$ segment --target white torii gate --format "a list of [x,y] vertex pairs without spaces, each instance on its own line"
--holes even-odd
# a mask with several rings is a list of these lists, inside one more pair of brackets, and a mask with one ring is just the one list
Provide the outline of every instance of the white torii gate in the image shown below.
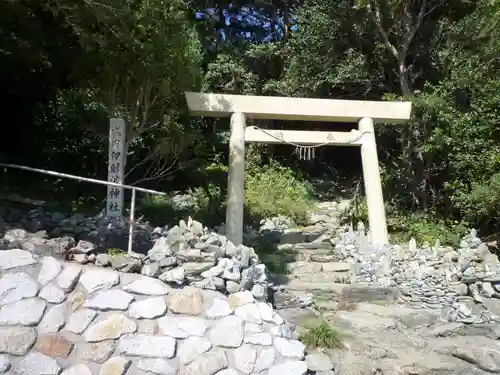
[[[363,176],[368,209],[368,215],[372,245],[381,246],[388,244],[388,237],[384,204],[374,129],[374,122],[384,123],[403,124],[409,120],[411,112],[411,102],[362,101],[279,97],[234,95],[186,92],[186,100],[192,115],[215,117],[231,117],[231,130],[229,144],[228,196],[226,216],[226,232],[228,238],[236,245],[241,244],[243,236],[245,142],[278,143],[290,143],[304,145],[361,146]],[[358,129],[350,132],[302,131],[260,129],[256,127],[246,127],[246,118],[264,119],[339,122],[358,122]]]

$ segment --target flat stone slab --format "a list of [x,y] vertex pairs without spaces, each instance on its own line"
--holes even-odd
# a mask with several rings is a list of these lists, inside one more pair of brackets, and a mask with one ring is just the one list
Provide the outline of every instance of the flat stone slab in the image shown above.
[[342,296],[345,300],[350,301],[356,302],[367,301],[377,301],[396,302],[400,294],[399,290],[397,288],[379,287],[349,285],[342,289]]
[[42,299],[36,298],[30,298],[14,302],[4,306],[0,309],[0,324],[5,325],[12,325],[35,326],[41,321],[46,308],[46,303]]
[[113,289],[100,292],[92,299],[88,300],[84,303],[84,307],[98,310],[102,311],[117,310],[123,311],[128,309],[129,306],[134,299],[134,296],[129,293],[123,291],[118,289]]
[[173,337],[140,334],[128,335],[121,337],[118,344],[118,350],[121,354],[131,356],[161,358],[171,358],[174,356],[176,347],[176,341]]
[[31,265],[37,263],[37,260],[34,255],[30,252],[25,250],[17,249],[10,250],[6,250],[0,251],[0,269],[5,270],[13,269],[13,268]]
[[18,273],[9,273],[0,278],[0,306],[21,300],[27,298],[34,297],[38,294],[39,286],[29,275],[23,272]]

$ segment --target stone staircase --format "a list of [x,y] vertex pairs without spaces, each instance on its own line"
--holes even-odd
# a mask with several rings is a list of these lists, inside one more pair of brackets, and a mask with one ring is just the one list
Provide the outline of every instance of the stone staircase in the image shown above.
[[396,289],[369,286],[356,283],[355,278],[359,264],[344,262],[334,249],[340,234],[344,229],[340,226],[339,217],[346,208],[348,203],[344,201],[339,203],[331,202],[321,202],[311,216],[309,225],[303,228],[288,228],[283,230],[276,252],[275,257],[283,262],[285,274],[272,274],[271,277],[276,284],[275,303],[276,308],[280,310],[282,314],[300,326],[301,316],[321,313],[325,315],[334,314],[337,310],[345,308],[351,304],[362,302],[374,302],[384,304],[396,303],[399,293]]

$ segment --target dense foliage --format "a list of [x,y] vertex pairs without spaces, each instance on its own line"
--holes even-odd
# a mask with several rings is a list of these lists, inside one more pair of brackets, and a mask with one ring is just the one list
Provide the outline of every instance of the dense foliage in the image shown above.
[[[226,178],[228,121],[224,119],[198,119],[187,116],[183,90],[252,94],[376,100],[411,100],[414,104],[413,120],[406,126],[380,125],[377,129],[386,198],[391,214],[390,225],[395,232],[406,232],[427,239],[431,227],[436,229],[436,236],[446,236],[466,222],[482,229],[482,234],[493,233],[500,220],[500,145],[499,140],[500,108],[500,2],[496,0],[341,0],[334,2],[327,0],[188,1],[184,0],[46,0],[6,0],[0,3],[0,74],[3,133],[0,139],[0,156],[3,161],[105,179],[108,117],[121,116],[127,119],[128,136],[127,183],[154,187],[164,191],[193,190],[201,197],[209,216],[220,216],[224,201]],[[303,182],[304,176],[337,179],[352,171],[360,177],[359,159],[351,151],[334,148],[319,150],[315,162],[298,162],[288,146],[259,146],[250,149],[247,183],[249,216],[255,217],[283,213],[300,218],[310,202],[312,187]],[[38,175],[10,171],[1,175],[2,187],[33,196],[48,191],[50,200],[78,202],[95,204],[103,199],[103,188],[47,178],[45,182]],[[324,129],[332,124],[261,121],[259,127]],[[338,129],[350,129],[353,124],[337,124]]]

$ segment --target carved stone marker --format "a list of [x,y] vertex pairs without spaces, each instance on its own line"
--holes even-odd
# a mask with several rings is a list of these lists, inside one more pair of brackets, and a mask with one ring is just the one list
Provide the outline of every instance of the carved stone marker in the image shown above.
[[[122,184],[124,183],[124,166],[126,134],[125,121],[120,118],[110,118],[109,145],[108,174],[108,181],[113,183]],[[107,216],[114,217],[122,217],[124,199],[124,189],[114,186],[108,186],[107,191],[107,201],[106,210]]]

